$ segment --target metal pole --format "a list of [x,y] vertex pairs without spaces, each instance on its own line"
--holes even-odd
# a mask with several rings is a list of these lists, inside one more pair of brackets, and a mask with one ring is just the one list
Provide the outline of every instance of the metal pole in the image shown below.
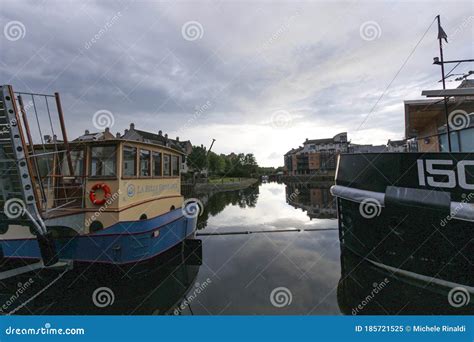
[[[438,26],[438,34],[440,54],[440,61],[442,77],[442,82],[443,90],[446,90],[445,77],[444,63],[443,54],[442,39],[443,39],[439,34],[441,31],[440,15],[437,16]],[[448,147],[448,151],[451,152],[452,151],[451,146],[450,126],[449,125],[448,103],[448,98],[444,96],[444,104],[446,123],[447,129]]]
[[63,114],[59,93],[56,92],[54,95],[55,97],[58,113],[60,124],[64,142],[64,146],[65,148],[70,174],[72,177],[74,174],[74,172],[72,160],[68,141],[67,136],[64,120]]
[[[34,143],[32,138],[28,120],[23,100],[21,95],[17,95],[18,101],[22,115],[22,119],[24,124],[29,146],[31,150],[33,162],[35,169],[39,187],[40,189],[43,204],[47,202],[46,194],[43,186],[40,172],[37,159],[35,155]],[[34,176],[31,181],[34,183]],[[40,208],[44,209],[43,207]]]

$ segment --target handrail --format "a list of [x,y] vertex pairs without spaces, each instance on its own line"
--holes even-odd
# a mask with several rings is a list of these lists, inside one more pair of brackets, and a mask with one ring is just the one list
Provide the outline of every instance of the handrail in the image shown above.
[[[330,189],[332,196],[339,197],[351,201],[359,203],[369,200],[375,201],[382,207],[386,207],[386,193],[375,192],[338,185],[333,185]],[[450,218],[465,221],[474,222],[474,204],[462,202],[451,201],[449,205]],[[398,198],[398,202],[411,207],[418,199],[405,197],[407,198]],[[393,189],[407,189],[424,191],[428,190],[408,188],[390,187]]]

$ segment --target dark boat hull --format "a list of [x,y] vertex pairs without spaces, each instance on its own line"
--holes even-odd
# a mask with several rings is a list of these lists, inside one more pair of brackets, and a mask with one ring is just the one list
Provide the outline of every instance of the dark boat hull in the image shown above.
[[389,271],[399,270],[453,286],[460,285],[471,289],[474,285],[474,222],[469,221],[474,205],[474,166],[473,155],[459,153],[449,154],[391,153],[382,154],[363,154],[341,155],[336,176],[336,186],[331,190],[338,198],[338,213],[341,245],[355,254],[380,265],[388,266]]

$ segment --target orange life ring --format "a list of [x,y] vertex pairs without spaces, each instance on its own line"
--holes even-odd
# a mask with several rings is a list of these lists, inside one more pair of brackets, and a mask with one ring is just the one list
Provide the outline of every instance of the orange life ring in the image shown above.
[[[111,197],[111,192],[110,188],[107,184],[103,183],[96,183],[91,189],[89,194],[89,198],[91,202],[95,205],[101,205],[105,204],[107,199]],[[104,192],[104,196],[103,199],[96,199],[95,192],[95,191],[100,189]]]

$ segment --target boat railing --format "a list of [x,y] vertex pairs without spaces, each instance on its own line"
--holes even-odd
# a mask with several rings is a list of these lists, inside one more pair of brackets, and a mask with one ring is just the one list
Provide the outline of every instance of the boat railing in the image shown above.
[[[84,204],[84,186],[85,180],[83,176],[75,175],[73,161],[66,131],[60,97],[58,93],[51,95],[39,93],[17,92],[12,90],[15,104],[13,107],[22,139],[22,146],[25,153],[25,160],[28,166],[28,173],[22,173],[22,177],[28,177],[31,181],[38,211],[42,214],[55,209],[67,207],[81,208]],[[12,194],[7,197],[18,197]]]

